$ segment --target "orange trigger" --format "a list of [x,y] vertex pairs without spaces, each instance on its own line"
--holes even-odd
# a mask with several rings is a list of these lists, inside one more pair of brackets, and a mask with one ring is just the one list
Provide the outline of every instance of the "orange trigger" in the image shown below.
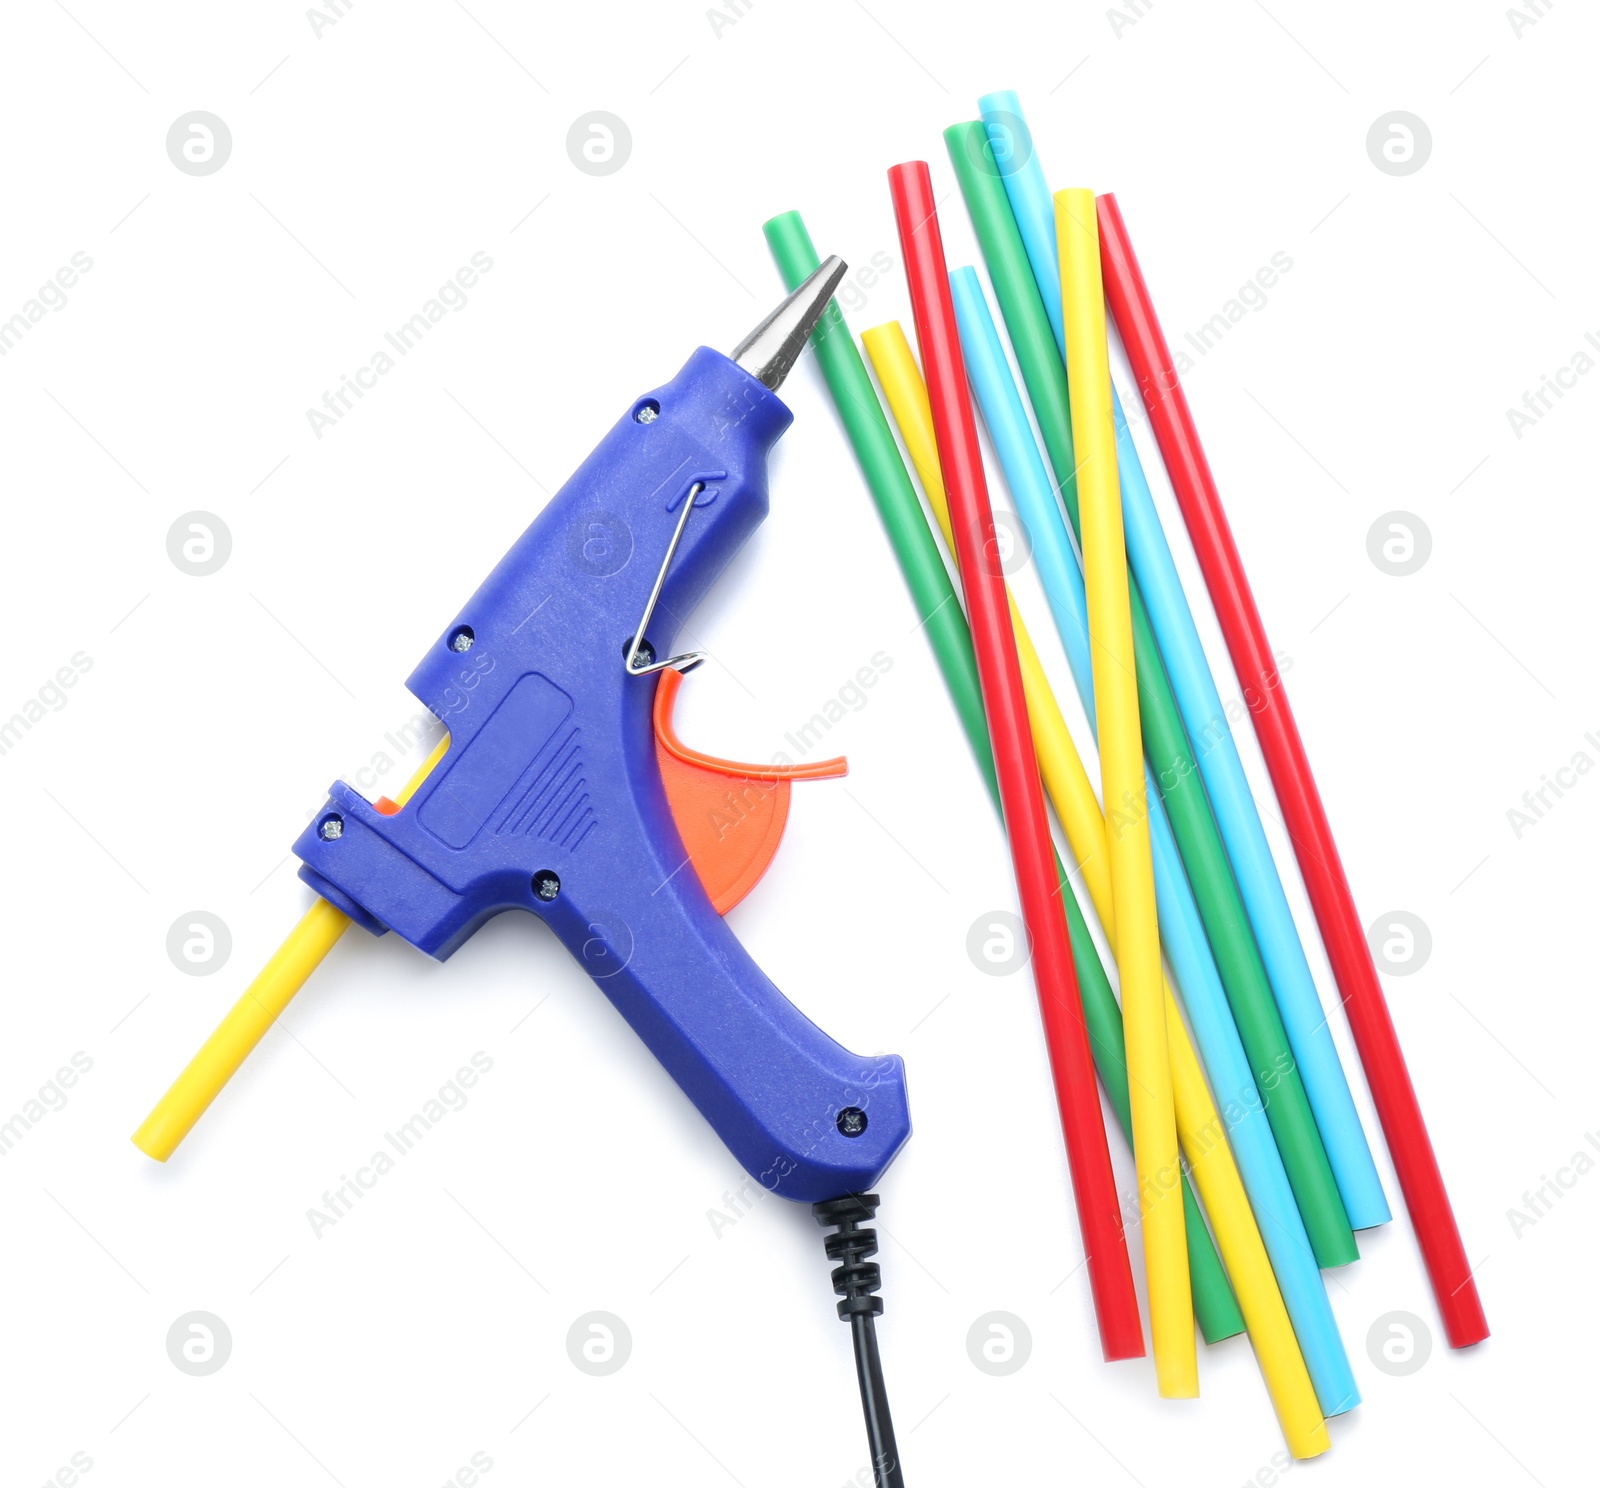
[[846,775],[847,765],[843,757],[799,765],[769,766],[735,763],[684,746],[673,729],[672,714],[683,674],[669,668],[659,674],[653,712],[657,756],[671,813],[697,874],[718,914],[724,914],[745,897],[760,879],[775,855],[787,819],[791,780],[830,778]]

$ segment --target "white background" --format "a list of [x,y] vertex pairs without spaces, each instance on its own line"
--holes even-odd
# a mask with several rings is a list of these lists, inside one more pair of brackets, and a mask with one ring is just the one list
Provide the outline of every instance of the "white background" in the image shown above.
[[[1596,734],[1592,424],[1600,376],[1579,383],[1519,440],[1505,412],[1600,330],[1593,279],[1593,15],[1561,4],[1517,34],[1502,4],[1127,6],[1119,29],[1100,5],[933,7],[904,1],[704,7],[357,4],[318,34],[297,5],[7,6],[2,320],[80,251],[94,267],[0,362],[6,496],[0,717],[10,717],[79,651],[93,667],[0,761],[7,906],[0,1118],[11,1115],[80,1050],[94,1068],[4,1155],[3,1481],[37,1485],[84,1452],[95,1484],[438,1485],[485,1452],[498,1481],[840,1486],[866,1463],[849,1353],[810,1214],[769,1199],[717,1236],[707,1216],[742,1174],[601,996],[531,921],[506,915],[445,965],[353,931],[170,1164],[157,1167],[126,1138],[309,900],[284,853],[336,773],[357,770],[416,709],[400,683],[437,630],[634,394],[669,377],[696,343],[730,347],[781,293],[759,225],[799,206],[822,252],[894,261],[851,324],[909,318],[883,171],[909,157],[932,161],[952,265],[976,256],[939,133],[993,87],[1019,89],[1052,184],[1116,189],[1174,343],[1281,250],[1294,267],[1186,380],[1364,915],[1419,914],[1434,941],[1426,967],[1385,981],[1495,1333],[1485,1346],[1448,1353],[1405,1219],[1362,1238],[1363,1261],[1328,1280],[1366,1400],[1295,1480],[1579,1483],[1592,1384],[1594,1175],[1519,1236],[1507,1216],[1596,1129],[1592,836],[1600,779],[1590,775],[1517,839],[1506,812]],[[767,757],[880,649],[894,667],[833,735],[851,778],[797,790],[784,852],[732,923],[780,987],[849,1047],[906,1056],[917,1132],[884,1182],[885,1354],[909,1482],[1271,1483],[1283,1445],[1245,1340],[1203,1351],[1200,1401],[1159,1402],[1149,1362],[1100,1363],[1029,977],[981,975],[964,952],[969,926],[1015,899],[1002,840],[848,449],[809,361],[784,389],[797,420],[773,461],[773,514],[692,625],[717,659],[686,686],[679,719],[690,741],[733,756]],[[480,249],[494,260],[467,303],[319,441],[305,414]],[[354,1212],[316,1239],[306,1213],[478,1050],[494,1070]],[[1396,179],[1368,160],[1368,126],[1394,108],[1421,115],[1434,141],[1424,170]],[[180,975],[164,950],[173,921],[200,908],[231,927],[232,957],[211,977]],[[168,126],[195,108],[227,121],[233,154],[215,175],[183,175],[165,154]],[[225,520],[234,549],[212,577],[180,573],[164,546],[175,517],[200,508]],[[1433,555],[1409,578],[1380,573],[1365,549],[1374,519],[1398,508],[1427,524]],[[567,1327],[592,1309],[626,1320],[633,1356],[605,1379],[568,1362]],[[226,1320],[232,1356],[203,1379],[168,1362],[167,1328],[192,1309]],[[573,167],[567,128],[595,108],[627,121],[632,156],[603,179]],[[1427,1320],[1432,1356],[1404,1378],[1371,1366],[1367,1330],[1396,1309]],[[995,1309],[1026,1321],[1032,1357],[1003,1379],[968,1361],[967,1329]],[[1186,579],[1195,569],[1167,490],[1155,481]],[[1225,698],[1236,688],[1205,605],[1200,611]],[[1049,619],[1027,572],[1016,583],[1041,640]],[[1048,656],[1081,745],[1082,722],[1053,643]]]

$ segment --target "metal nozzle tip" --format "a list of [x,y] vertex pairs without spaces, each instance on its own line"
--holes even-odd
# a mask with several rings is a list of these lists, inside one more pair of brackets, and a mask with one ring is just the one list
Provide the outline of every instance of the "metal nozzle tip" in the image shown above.
[[730,358],[774,392],[783,384],[847,270],[846,263],[831,254],[734,349]]

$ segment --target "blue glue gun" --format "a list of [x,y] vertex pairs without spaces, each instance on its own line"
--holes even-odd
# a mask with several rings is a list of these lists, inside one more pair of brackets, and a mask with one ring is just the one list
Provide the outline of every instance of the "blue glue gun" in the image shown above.
[[[342,781],[293,849],[337,936],[347,917],[376,935],[390,930],[442,961],[492,916],[515,907],[543,918],[641,1037],[751,1175],[784,1198],[811,1203],[869,1189],[910,1134],[901,1059],[853,1055],[803,1016],[756,965],[719,913],[759,876],[782,828],[790,775],[824,772],[726,764],[683,748],[670,729],[670,699],[699,654],[671,654],[675,633],[768,511],[767,453],[793,419],[776,394],[845,272],[831,257],[728,355],[700,347],[671,382],[637,399],[440,634],[408,680],[409,690],[448,725],[448,747],[402,805],[368,801]],[[259,1024],[225,1040],[226,1023],[166,1098],[134,1140],[150,1154],[165,1158],[274,1017],[272,962],[236,1010]],[[319,950],[276,1004],[279,1009],[320,958]]]

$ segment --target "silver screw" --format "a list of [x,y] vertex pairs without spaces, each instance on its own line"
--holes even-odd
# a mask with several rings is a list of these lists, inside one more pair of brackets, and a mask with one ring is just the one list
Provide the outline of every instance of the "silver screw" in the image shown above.
[[323,821],[319,829],[319,835],[322,840],[329,841],[336,841],[342,836],[343,828],[342,818],[337,815],[332,815]]
[[659,416],[659,409],[647,403],[639,409],[635,416],[635,421],[644,424],[653,423]]
[[464,653],[472,648],[475,637],[469,629],[463,628],[454,635],[451,641],[451,649],[458,653]]

